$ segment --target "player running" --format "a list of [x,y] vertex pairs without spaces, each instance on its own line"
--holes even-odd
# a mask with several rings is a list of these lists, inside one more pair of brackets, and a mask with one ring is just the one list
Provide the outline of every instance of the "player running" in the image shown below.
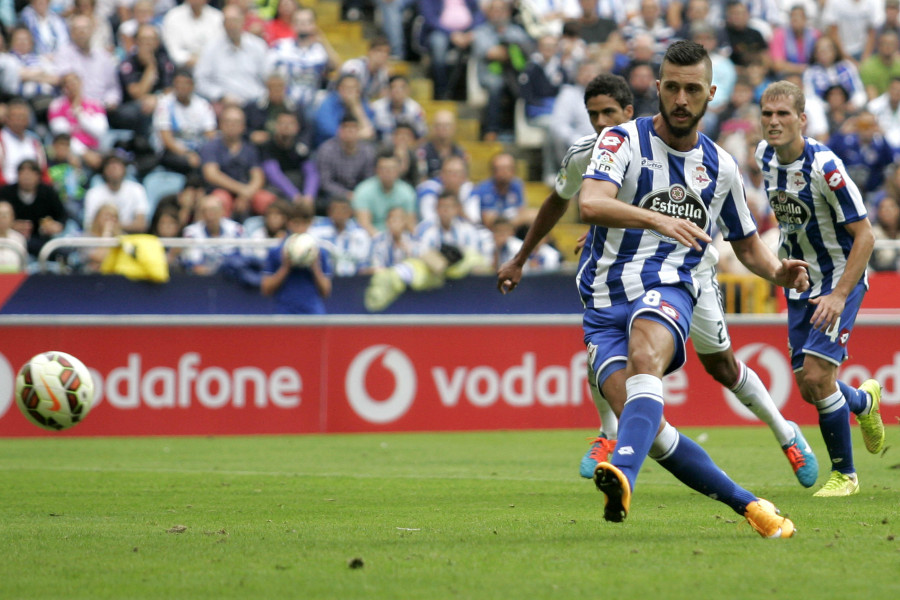
[[[700,292],[694,311],[690,331],[695,350],[706,371],[718,382],[732,391],[745,406],[770,427],[789,461],[800,483],[809,488],[815,483],[818,473],[818,465],[815,455],[795,423],[785,420],[778,410],[758,375],[743,362],[737,360],[732,349],[721,304],[714,266],[718,255],[714,247],[710,246],[695,273]],[[523,268],[532,252],[565,213],[569,201],[581,188],[583,175],[588,167],[598,135],[594,134],[582,138],[569,148],[558,173],[555,188],[544,202],[518,253],[498,269],[498,288],[504,293],[515,289],[521,279]],[[611,74],[602,74],[591,81],[585,89],[585,105],[596,132],[629,121],[633,113],[633,96],[624,78]],[[588,379],[593,399],[601,418],[600,433],[582,459],[579,470],[582,477],[592,478],[597,464],[606,461],[616,444],[617,419],[609,404],[597,388],[596,378],[589,363]],[[582,262],[589,256],[583,253]]]
[[737,485],[714,463],[705,450],[664,421],[662,376],[681,367],[685,359],[685,344],[699,287],[693,273],[711,240],[708,231],[715,220],[738,258],[754,273],[777,285],[805,290],[809,282],[803,260],[778,260],[761,242],[745,199],[739,171],[734,158],[697,131],[697,126],[714,94],[711,60],[701,45],[680,40],[667,48],[658,82],[660,113],[605,130],[599,138],[585,176],[580,201],[580,218],[593,226],[576,281],[585,309],[583,324],[589,359],[602,393],[619,417],[618,443],[608,462],[599,463],[594,474],[595,485],[605,494],[604,519],[616,522],[626,519],[638,473],[648,453],[690,488],[724,503],[743,516],[763,537],[784,538],[793,536],[793,522],[779,515],[774,505]]
[[817,408],[820,428],[833,466],[829,480],[813,495],[821,497],[848,496],[859,492],[859,484],[853,461],[849,413],[854,413],[860,425],[865,445],[869,453],[878,453],[884,446],[885,432],[880,413],[881,385],[872,378],[856,389],[837,379],[838,366],[848,357],[846,346],[867,287],[866,267],[874,246],[874,236],[860,191],[848,176],[841,160],[827,147],[801,133],[806,122],[804,93],[798,86],[782,80],[767,86],[761,100],[761,120],[764,139],[757,148],[756,159],[764,174],[769,202],[779,223],[780,233],[779,256],[801,259],[809,264],[810,287],[807,291],[787,290],[789,347],[796,381],[804,400]]

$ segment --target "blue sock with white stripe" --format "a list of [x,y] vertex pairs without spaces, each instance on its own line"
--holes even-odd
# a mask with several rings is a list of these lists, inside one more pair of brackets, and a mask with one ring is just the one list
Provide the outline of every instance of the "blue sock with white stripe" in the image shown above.
[[617,446],[610,462],[626,475],[633,491],[638,473],[658,431],[663,412],[662,383],[660,378],[644,374],[640,374],[627,378],[626,383],[626,404],[619,418]]
[[850,386],[842,381],[838,380],[837,383],[842,393],[848,404],[850,412],[854,413],[855,415],[866,414],[870,406],[870,399],[868,394],[862,390]]
[[674,475],[680,481],[695,491],[726,504],[739,514],[743,515],[748,504],[756,500],[756,496],[741,487],[728,477],[713,461],[706,451],[694,441],[683,435],[667,423],[654,442],[649,454],[664,468]]
[[853,462],[851,433],[849,421],[850,408],[840,388],[828,397],[815,402],[819,415],[819,425],[832,465],[832,469],[845,474],[855,473],[855,468]]

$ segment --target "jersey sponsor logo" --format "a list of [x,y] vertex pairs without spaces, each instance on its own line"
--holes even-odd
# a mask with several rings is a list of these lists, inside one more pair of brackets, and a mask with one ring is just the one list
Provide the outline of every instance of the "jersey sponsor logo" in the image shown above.
[[836,191],[846,186],[846,183],[844,178],[839,169],[835,169],[825,174],[825,180],[828,186],[832,191]]
[[641,168],[647,168],[655,170],[663,170],[664,166],[662,162],[650,159],[643,157],[641,161]]
[[599,141],[599,148],[615,152],[620,148],[625,138],[621,134],[614,132],[607,132]]
[[788,190],[798,192],[805,188],[807,184],[806,179],[802,171],[795,170],[789,173],[787,179]]
[[782,231],[788,234],[793,233],[805,228],[811,218],[811,213],[808,207],[795,196],[783,190],[770,190],[769,195],[769,201],[770,205]]
[[712,182],[706,171],[706,167],[702,165],[698,165],[691,171],[691,181],[696,189],[703,190]]
[[[706,206],[697,194],[680,184],[675,184],[669,187],[655,190],[644,196],[638,204],[639,207],[661,213],[672,217],[690,220],[706,232],[710,223],[710,217]],[[674,239],[651,230],[650,233],[670,243],[675,243]]]

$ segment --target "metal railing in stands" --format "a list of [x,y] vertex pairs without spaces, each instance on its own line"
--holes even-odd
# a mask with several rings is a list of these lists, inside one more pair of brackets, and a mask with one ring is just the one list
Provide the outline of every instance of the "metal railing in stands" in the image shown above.
[[7,248],[13,250],[16,254],[19,260],[19,266],[18,270],[24,270],[28,263],[28,256],[27,249],[17,242],[13,240],[5,238],[0,238],[0,248]]

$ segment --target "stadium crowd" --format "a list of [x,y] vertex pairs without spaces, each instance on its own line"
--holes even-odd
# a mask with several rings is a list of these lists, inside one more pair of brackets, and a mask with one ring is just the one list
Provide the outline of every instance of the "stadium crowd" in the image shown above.
[[[808,135],[827,143],[844,162],[864,195],[879,239],[899,239],[900,227],[900,0],[344,0],[343,19],[363,20],[372,31],[366,53],[343,61],[317,23],[316,9],[295,0],[0,0],[0,237],[24,245],[33,264],[44,243],[57,236],[109,237],[130,233],[201,238],[283,238],[295,206],[315,215],[310,230],[330,253],[334,276],[368,274],[445,245],[481,255],[484,270],[494,270],[517,251],[533,213],[526,205],[524,183],[517,175],[514,106],[521,98],[527,123],[543,131],[541,177],[550,185],[568,146],[592,130],[584,105],[584,86],[600,72],[622,74],[634,93],[634,117],[658,111],[655,82],[662,54],[675,39],[693,39],[712,53],[716,93],[702,122],[702,130],[733,154],[741,165],[748,199],[762,234],[778,235],[753,151],[761,138],[758,101],[770,82],[784,78],[802,85],[807,97]],[[442,109],[429,114],[412,96],[410,76],[391,68],[404,60],[433,81],[434,99],[464,102],[474,90],[487,96],[480,116],[482,140],[506,142],[508,151],[492,156],[487,180],[470,181],[471,160],[456,137],[456,112]],[[229,249],[168,250],[169,268],[204,275],[228,265]],[[107,249],[59,252],[62,271],[96,272]],[[559,269],[563,258],[550,242],[541,245],[529,265],[533,271]],[[885,248],[873,254],[873,268],[900,271],[900,252]],[[0,244],[0,270],[18,269],[18,256]],[[733,268],[726,254],[720,268]]]

